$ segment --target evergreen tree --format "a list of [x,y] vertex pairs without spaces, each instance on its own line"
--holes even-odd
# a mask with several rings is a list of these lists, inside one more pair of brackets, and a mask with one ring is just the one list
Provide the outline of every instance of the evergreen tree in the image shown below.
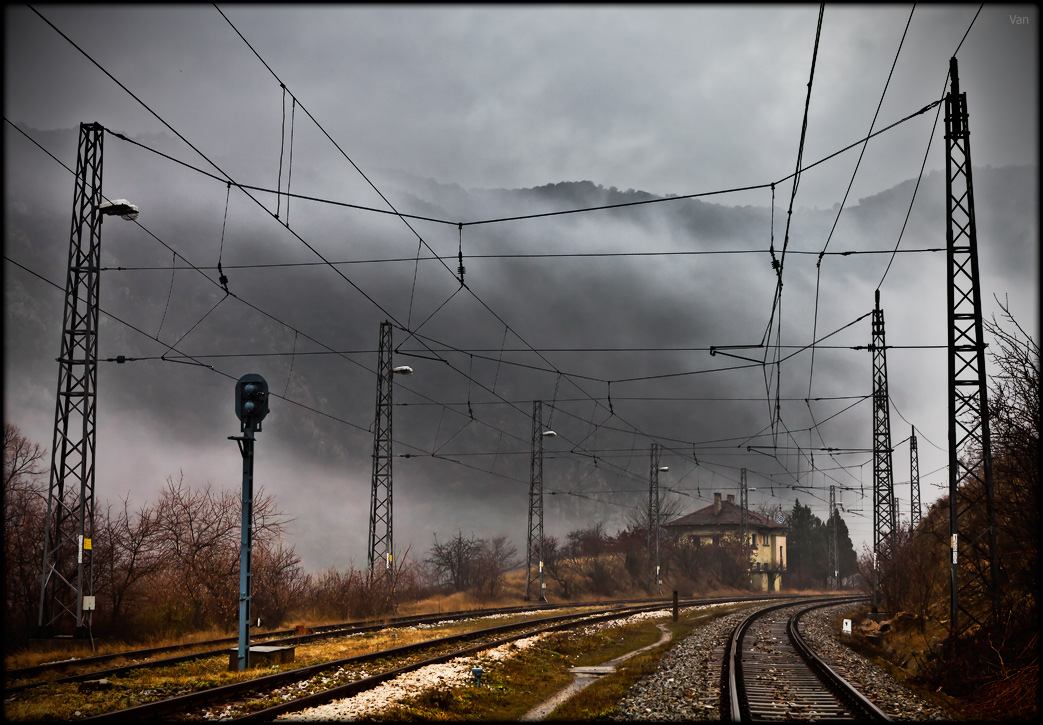
[[845,523],[837,512],[830,520],[830,525],[824,524],[807,506],[801,505],[798,499],[788,517],[787,543],[789,550],[789,560],[787,564],[787,585],[793,588],[825,588],[828,584],[831,566],[829,558],[829,540],[834,522],[837,527],[837,539],[840,576],[841,581],[857,573],[857,558]]
[[[827,536],[833,536],[833,527],[836,527],[836,540],[839,564],[839,585],[842,589],[847,581],[858,572],[857,554],[854,550],[847,526],[840,514],[839,510],[835,510],[828,520],[825,528]],[[828,568],[832,564],[827,561],[827,577],[829,573]]]

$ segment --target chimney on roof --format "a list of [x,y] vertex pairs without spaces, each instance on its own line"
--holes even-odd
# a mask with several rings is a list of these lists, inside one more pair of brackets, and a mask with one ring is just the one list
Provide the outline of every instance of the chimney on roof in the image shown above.
[[733,494],[729,494],[728,496],[727,494],[727,502],[734,505],[734,496]]
[[716,491],[714,494],[714,516],[719,515],[722,506],[721,493]]

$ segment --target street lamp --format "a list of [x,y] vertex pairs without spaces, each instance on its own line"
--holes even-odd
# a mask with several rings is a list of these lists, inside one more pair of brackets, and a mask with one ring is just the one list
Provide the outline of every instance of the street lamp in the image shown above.
[[119,216],[125,220],[132,221],[137,218],[139,211],[138,207],[124,199],[119,199],[107,202],[104,202],[98,206],[99,213],[104,216]]

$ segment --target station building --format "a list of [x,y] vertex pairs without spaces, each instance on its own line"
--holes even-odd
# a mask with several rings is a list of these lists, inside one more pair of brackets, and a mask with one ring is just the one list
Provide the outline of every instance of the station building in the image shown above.
[[[782,574],[785,570],[787,528],[785,524],[768,518],[752,511],[748,511],[747,529],[750,537],[750,570],[751,582],[755,590],[774,592],[781,590]],[[712,505],[663,524],[665,531],[676,539],[694,539],[694,543],[699,546],[719,545],[726,537],[737,541],[741,535],[741,507],[734,502],[734,495],[729,494],[723,501],[721,493],[715,492]]]

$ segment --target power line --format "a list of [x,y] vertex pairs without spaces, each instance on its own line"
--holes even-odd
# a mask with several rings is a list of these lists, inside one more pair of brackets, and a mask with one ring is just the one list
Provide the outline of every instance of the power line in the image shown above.
[[[612,258],[694,256],[717,255],[761,255],[769,251],[764,249],[744,249],[740,250],[708,250],[623,252],[547,253],[513,253],[469,255],[469,259],[517,259]],[[286,268],[334,265],[373,264],[416,262],[416,257],[388,258],[332,261],[328,262],[295,262],[224,265],[224,269],[257,269]],[[945,252],[945,248],[922,248],[905,250],[848,250],[840,252],[827,252],[825,256],[847,256],[868,254],[925,253]],[[100,271],[151,271],[172,269],[170,267],[146,266],[118,266],[116,267],[102,267]],[[790,250],[789,255],[818,255],[822,253],[806,250]],[[421,262],[436,261],[443,262],[442,258],[428,257],[420,257]],[[203,265],[198,269],[215,270],[219,267]],[[181,266],[174,269],[186,269]]]
[[[821,254],[824,255],[833,237],[858,172],[862,160],[868,145],[868,140],[866,140],[861,150],[839,208]],[[911,9],[897,50],[869,129],[870,136],[874,128],[890,83],[915,10],[915,4]],[[814,338],[817,329],[821,266],[822,256],[820,256],[817,265],[816,282],[812,337]],[[814,350],[812,350],[811,362],[809,369],[809,385],[808,394],[811,395],[814,367]]]
[[[546,369],[543,371],[553,371],[557,373],[559,377],[563,374],[560,370],[558,370],[552,366],[553,369]],[[589,399],[590,400],[596,403],[596,411],[598,406],[597,405],[599,402],[598,398],[590,396]],[[540,351],[536,351],[538,350],[534,347],[529,346],[531,347],[529,348],[531,352],[536,353],[540,355],[542,355]],[[501,321],[502,321],[499,316],[497,316],[495,314],[491,309],[486,306],[486,307],[493,316],[496,316],[496,318],[497,319]],[[412,335],[415,331],[411,331],[405,328],[400,328],[403,330],[408,333]],[[323,264],[330,266],[332,266],[333,263],[331,263],[328,261],[323,261]],[[505,322],[505,335],[507,330],[511,329],[506,324]],[[779,344],[780,345],[776,345],[777,352],[778,351],[783,347]],[[494,220],[488,220],[485,222],[474,222],[477,223],[489,223]],[[815,343],[812,343],[811,347],[812,349],[812,353],[814,353],[814,349]],[[812,75],[814,75],[814,64],[812,64]],[[515,337],[516,335],[520,341],[521,337],[516,334],[518,333],[515,333]],[[821,12],[820,14],[820,30],[821,28]],[[623,204],[623,206],[631,206],[631,204]],[[463,376],[466,378],[470,381],[470,377],[468,376]],[[577,211],[592,211],[590,210],[574,210]],[[608,382],[609,384],[613,381],[601,381],[602,382]],[[658,376],[650,378],[650,379],[659,378]],[[611,416],[612,412],[610,408],[608,412],[610,413]],[[582,391],[582,388],[579,388],[578,384],[576,387]],[[436,256],[435,260],[436,259],[438,259],[440,261],[442,260]],[[626,381],[614,381],[615,382],[628,382]],[[861,253],[859,252],[848,252],[851,253]],[[796,191],[796,184],[795,182],[795,187],[794,191]],[[325,260],[320,255],[319,258]],[[286,325],[286,327],[290,328],[290,325]],[[617,400],[622,400],[622,398],[617,398]],[[222,179],[222,182],[225,182],[225,179]],[[777,396],[778,400],[781,400],[781,398],[778,398],[778,394]],[[635,434],[637,432],[635,428],[634,430]],[[714,192],[717,193],[725,193],[723,192]],[[799,171],[799,163],[798,165],[798,173]],[[790,253],[798,253],[794,251]],[[305,242],[306,246],[308,245],[307,242]],[[725,369],[732,369],[730,368],[722,368]],[[535,215],[538,216],[544,216],[542,215]],[[303,242],[305,241],[301,239],[302,243]],[[786,249],[783,249],[783,254],[785,250]],[[805,119],[805,125],[806,123],[806,117]],[[420,326],[421,328],[422,326],[422,322]],[[763,184],[761,187],[757,187],[760,188],[762,188]],[[550,352],[548,351],[542,351],[545,352]],[[589,379],[592,380],[597,380],[595,379]],[[347,280],[349,283],[351,282],[348,280]],[[375,305],[375,300],[373,304]],[[202,157],[205,159],[205,156]],[[257,201],[255,198],[254,201]],[[663,200],[667,200],[665,199],[660,199]],[[397,215],[400,216],[404,216],[402,215]],[[805,252],[808,253],[812,253],[810,252]],[[343,278],[346,280],[346,277]],[[583,378],[581,377],[576,377],[579,378]],[[640,380],[638,379],[633,379],[636,380]],[[174,131],[175,133],[176,135],[176,131]],[[192,147],[193,149],[196,147]],[[275,193],[279,193],[281,192],[277,192]],[[299,235],[298,238],[299,239],[300,239]],[[478,298],[477,296],[476,294],[476,298]],[[482,303],[483,305],[484,307],[484,303]],[[550,364],[549,362],[548,360],[548,364]],[[762,363],[760,364],[764,364],[766,363]],[[680,373],[678,374],[682,374],[684,373]],[[443,405],[444,408],[444,404],[440,404]],[[351,283],[352,284],[354,285],[354,283]],[[231,24],[231,22],[228,23]],[[130,94],[131,96],[133,95],[131,94]],[[172,127],[171,130],[173,130]],[[190,144],[189,144],[190,146],[192,145]],[[216,165],[215,168],[217,168]],[[251,198],[253,198],[252,195]],[[474,292],[471,293],[474,294]],[[481,299],[478,300],[481,301]],[[378,307],[380,307],[379,304]],[[422,243],[422,238],[421,241]],[[414,260],[409,260],[412,261]],[[444,266],[444,261],[443,264]],[[314,263],[317,264],[319,263]],[[745,367],[747,366],[742,366]],[[670,377],[672,376],[667,376]],[[110,77],[112,77],[111,75]],[[149,111],[151,111],[150,109]],[[158,116],[157,118],[159,118]],[[215,178],[217,178],[216,176]],[[260,203],[259,201],[258,203]],[[296,234],[295,236],[297,236]],[[419,236],[418,234],[417,236]],[[357,287],[356,289],[358,289]],[[373,301],[372,299],[371,301]],[[446,301],[448,301],[447,299]],[[788,345],[787,347],[789,347]],[[780,360],[779,362],[781,362]],[[223,14],[222,15],[223,17]],[[267,67],[267,64],[266,65]],[[100,69],[100,66],[99,67]],[[115,81],[115,78],[114,79]],[[122,89],[122,86],[121,87]],[[136,99],[137,101],[137,98]],[[146,107],[147,109],[147,106]],[[331,140],[332,142],[332,139]],[[361,171],[360,172],[361,174]],[[288,224],[287,225],[288,227]],[[415,232],[414,233],[415,235]],[[444,306],[444,303],[443,304]],[[437,310],[436,311],[437,313]],[[430,320],[430,317],[429,318]],[[544,359],[545,361],[545,358]]]

